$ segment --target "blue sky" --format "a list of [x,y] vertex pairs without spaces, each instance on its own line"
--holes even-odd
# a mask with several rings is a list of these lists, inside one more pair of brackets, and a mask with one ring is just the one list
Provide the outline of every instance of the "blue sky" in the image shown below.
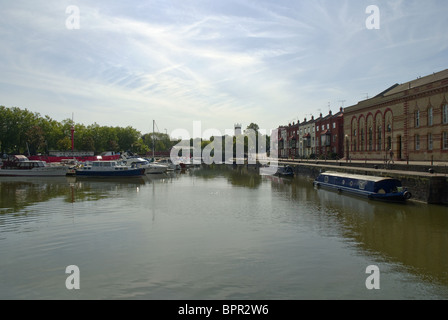
[[[201,121],[202,129],[214,128],[224,132],[238,122],[245,127],[253,121],[266,130],[294,121],[354,104],[368,96],[373,96],[396,83],[401,83],[448,68],[448,0],[389,0],[385,1],[341,0],[302,0],[253,1],[249,0],[97,1],[68,0],[22,1],[0,0],[0,105],[25,108],[60,121],[74,116],[75,121],[87,125],[93,123],[110,126],[131,126],[145,133],[151,131],[153,118],[160,133],[181,128],[193,132],[193,121]],[[371,15],[365,12],[368,5],[376,5],[380,11],[380,29],[367,30],[366,20]],[[70,5],[79,8],[79,29],[68,29],[65,24],[70,15],[65,12]]]

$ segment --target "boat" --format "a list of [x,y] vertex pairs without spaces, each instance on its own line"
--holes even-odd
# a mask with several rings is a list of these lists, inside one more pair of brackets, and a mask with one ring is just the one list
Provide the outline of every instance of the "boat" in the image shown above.
[[272,175],[282,177],[293,177],[294,175],[294,171],[292,167],[287,165],[285,166],[276,168],[274,167],[268,166],[264,166],[260,167],[260,174],[263,175]]
[[157,164],[167,166],[167,170],[172,171],[177,170],[181,170],[181,168],[180,164],[174,164],[171,159],[167,158],[169,159],[162,159],[154,162],[154,164]]
[[26,156],[22,155],[14,155],[3,161],[0,170],[0,176],[65,176],[69,170],[69,166],[59,165],[48,165],[45,161],[35,160],[29,160]]
[[273,175],[284,177],[293,177],[294,175],[294,171],[292,167],[290,166],[286,166],[282,167],[278,167],[277,172]]
[[405,188],[403,188],[400,180],[389,177],[383,177],[363,175],[351,174],[336,172],[323,172],[315,179],[313,183],[316,188],[324,188],[334,190],[343,193],[347,193],[365,197],[369,199],[398,202],[402,202],[411,198],[412,194]]
[[117,161],[96,161],[74,168],[76,177],[135,177],[140,177],[145,175],[145,168],[121,164]]
[[124,158],[120,161],[125,165],[133,166],[139,168],[144,168],[145,170],[145,174],[161,174],[165,173],[168,169],[168,167],[164,165],[155,163],[151,163],[151,162],[144,158],[138,157],[127,157],[129,158]]

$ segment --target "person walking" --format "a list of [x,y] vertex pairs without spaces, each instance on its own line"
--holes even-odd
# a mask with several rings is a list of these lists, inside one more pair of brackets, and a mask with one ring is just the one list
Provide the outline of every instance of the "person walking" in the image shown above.
[[390,162],[394,163],[394,153],[391,148],[390,150],[389,148],[389,164]]

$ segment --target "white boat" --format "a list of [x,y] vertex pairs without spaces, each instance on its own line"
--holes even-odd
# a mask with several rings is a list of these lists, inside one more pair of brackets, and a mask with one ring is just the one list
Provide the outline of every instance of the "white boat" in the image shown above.
[[123,164],[145,169],[145,174],[162,174],[167,172],[168,168],[167,166],[160,164],[155,163],[151,163],[147,160],[143,158],[137,157],[129,157],[121,159]]
[[69,166],[59,165],[48,165],[46,162],[38,160],[29,160],[26,156],[22,155],[16,155],[14,156],[10,156],[7,160],[3,161],[2,165],[0,169],[0,176],[65,176],[69,170]]
[[168,170],[171,171],[177,170],[181,170],[181,168],[180,164],[175,164],[170,160],[172,159],[162,159],[155,162],[153,163],[167,166]]
[[81,177],[142,177],[145,173],[145,169],[140,167],[128,165],[123,164],[116,161],[95,161],[90,164],[82,165],[76,168],[75,169],[75,175]]

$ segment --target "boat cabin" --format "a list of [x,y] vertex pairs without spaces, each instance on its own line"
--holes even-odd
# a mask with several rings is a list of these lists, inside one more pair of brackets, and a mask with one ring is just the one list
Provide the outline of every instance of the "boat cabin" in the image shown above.
[[46,162],[38,160],[29,160],[26,156],[22,155],[14,155],[9,157],[6,161],[4,161],[2,165],[2,169],[10,169],[29,170],[35,168],[41,168],[46,167]]
[[334,189],[340,192],[347,192],[365,196],[372,198],[378,198],[400,200],[410,199],[411,195],[406,188],[403,188],[400,180],[388,177],[382,177],[362,175],[350,174],[335,172],[326,172],[319,175],[314,182],[314,186]]

